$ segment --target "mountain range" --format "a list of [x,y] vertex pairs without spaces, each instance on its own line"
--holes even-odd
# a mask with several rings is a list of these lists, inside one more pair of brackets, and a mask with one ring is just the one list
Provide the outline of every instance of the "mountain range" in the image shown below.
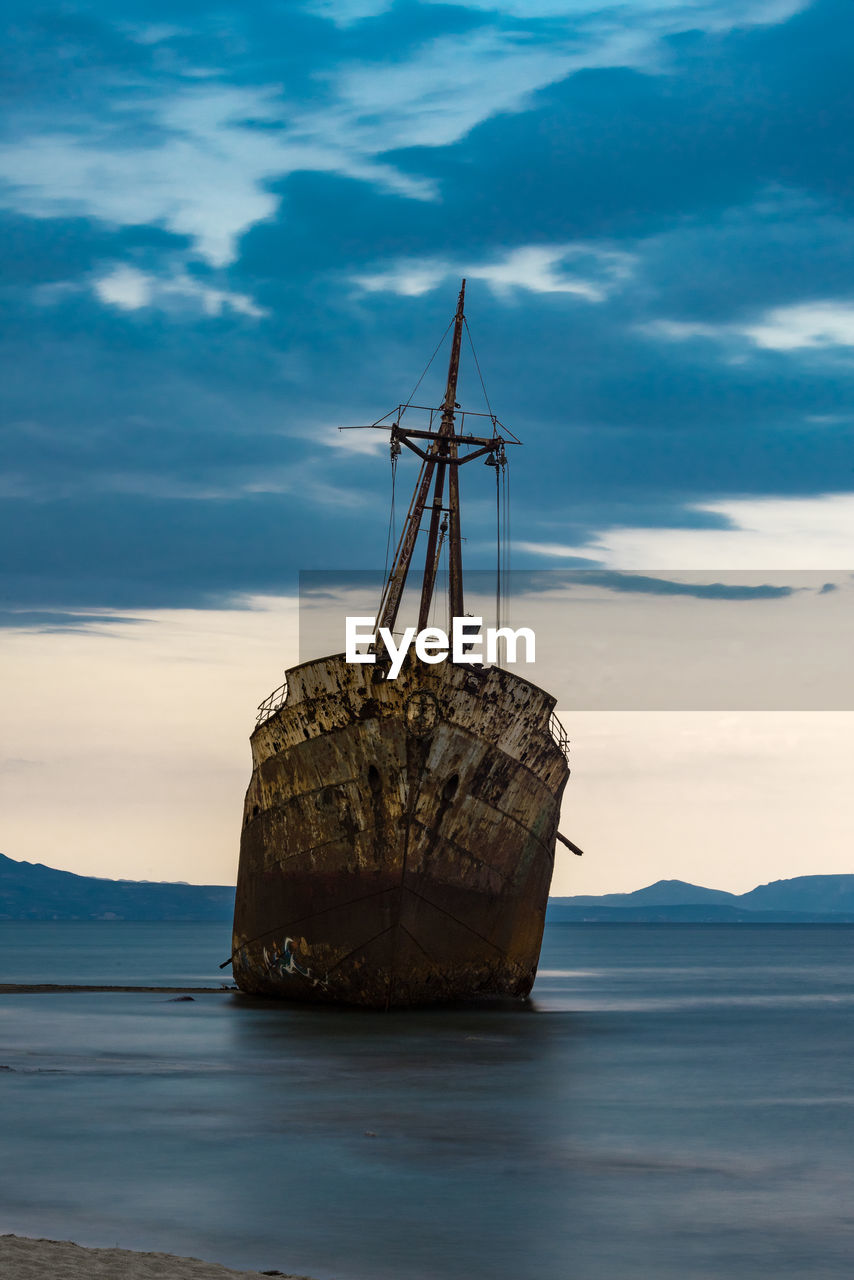
[[[741,895],[667,879],[630,893],[551,898],[547,916],[549,922],[750,923],[854,923],[854,874],[804,876],[767,883]],[[0,920],[34,920],[231,921],[235,888],[226,886],[107,879],[83,876],[37,864],[15,860],[0,854]]]
[[203,886],[178,883],[105,879],[83,876],[37,864],[14,860],[0,854],[0,920],[77,920],[230,921],[233,913],[235,889],[231,886]]
[[763,884],[740,895],[695,885],[678,880],[662,880],[631,893],[555,898],[550,899],[547,918],[553,922],[587,921],[594,922],[634,921],[639,922],[718,922],[777,923],[788,922],[819,923],[823,922],[854,923],[854,874],[802,876]]

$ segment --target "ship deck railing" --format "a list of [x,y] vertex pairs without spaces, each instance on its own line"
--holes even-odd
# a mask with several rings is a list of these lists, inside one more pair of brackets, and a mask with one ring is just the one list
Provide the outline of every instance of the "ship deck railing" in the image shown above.
[[257,708],[256,726],[261,724],[272,716],[286,702],[288,690],[287,680],[269,695]]
[[566,731],[563,725],[556,714],[552,712],[549,722],[549,728],[554,740],[561,750],[565,758],[568,760],[570,753],[570,740]]
[[[287,679],[281,684],[257,707],[256,726],[262,724],[284,705],[287,698],[288,688]],[[570,739],[562,723],[556,714],[552,712],[549,722],[549,729],[554,740],[568,761],[570,753]]]

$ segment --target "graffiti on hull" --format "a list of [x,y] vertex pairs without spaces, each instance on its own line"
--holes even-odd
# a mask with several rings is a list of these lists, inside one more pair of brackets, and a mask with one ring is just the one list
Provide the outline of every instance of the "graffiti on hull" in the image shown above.
[[290,937],[286,937],[281,945],[273,944],[269,951],[265,946],[262,950],[262,962],[267,972],[277,974],[283,977],[287,975],[298,975],[314,986],[325,989],[327,985],[327,980],[314,974],[310,968],[301,963],[298,957],[294,939]]

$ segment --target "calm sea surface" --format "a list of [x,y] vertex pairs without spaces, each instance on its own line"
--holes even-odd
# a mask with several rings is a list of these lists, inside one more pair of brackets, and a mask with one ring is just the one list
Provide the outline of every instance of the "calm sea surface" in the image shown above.
[[[224,991],[177,1003],[161,993],[0,995],[0,1231],[195,1255],[234,1266],[302,1271],[321,1280],[605,1280],[851,1276],[854,1260],[854,926],[549,925],[533,1001],[520,1009],[379,1014],[256,1004]],[[1,923],[0,981],[208,985],[230,980],[216,966],[229,952],[229,930],[215,925]]]

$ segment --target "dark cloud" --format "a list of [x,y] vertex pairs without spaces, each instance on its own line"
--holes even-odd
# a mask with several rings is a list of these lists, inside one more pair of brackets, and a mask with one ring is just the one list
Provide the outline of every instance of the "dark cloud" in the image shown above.
[[[820,297],[854,298],[851,161],[853,12],[835,0],[823,0],[784,24],[671,39],[656,75],[625,69],[586,70],[533,95],[525,109],[494,115],[453,145],[389,151],[383,161],[435,183],[436,200],[407,199],[366,180],[306,171],[269,184],[282,200],[278,214],[244,232],[237,261],[221,269],[199,262],[189,239],[147,226],[119,229],[93,217],[5,215],[0,242],[6,257],[3,468],[5,501],[0,520],[8,603],[99,608],[212,603],[291,585],[299,568],[376,566],[386,545],[388,460],[330,446],[335,425],[370,421],[407,396],[454,308],[455,278],[418,297],[362,292],[353,280],[406,259],[478,266],[518,247],[586,240],[627,254],[632,267],[600,303],[562,293],[493,292],[483,280],[470,281],[468,311],[493,406],[525,442],[512,459],[515,538],[583,547],[603,526],[727,527],[726,520],[695,505],[731,496],[802,495],[854,489],[853,352],[848,350],[759,351],[742,332],[769,308]],[[40,15],[18,7],[6,49],[15,101],[36,102],[53,128],[61,111],[107,104],[135,76],[140,98],[122,117],[129,151],[153,141],[151,101],[173,90],[187,64],[220,68],[215,84],[281,87],[287,102],[328,103],[339,71],[355,60],[382,73],[437,36],[520,29],[519,21],[462,7],[404,4],[345,28],[290,5],[225,10],[135,1],[121,15],[93,6]],[[167,284],[182,272],[200,287],[245,295],[266,313],[257,318],[165,292],[155,305],[123,310],[97,299],[92,283],[118,261]],[[491,475],[474,466],[465,472],[466,564],[488,565],[494,516]],[[721,335],[668,340],[660,321],[716,325]],[[480,388],[466,352],[460,397],[480,408]],[[444,355],[418,394],[439,401]],[[549,22],[523,23],[532,48],[553,30]],[[135,38],[146,24],[169,28],[149,44]],[[414,482],[414,469],[401,466],[399,495]]]
[[98,111],[135,76],[140,114],[128,118],[127,146],[139,145],[151,136],[145,106],[151,95],[185,84],[187,67],[214,72],[212,82],[244,86],[279,85],[289,101],[322,101],[337,67],[347,59],[374,66],[379,76],[412,49],[438,36],[457,37],[490,23],[494,16],[461,6],[400,1],[382,13],[342,26],[296,2],[281,4],[272,0],[242,7],[233,3],[214,8],[200,0],[125,0],[118,15],[114,7],[97,2],[42,9],[14,0],[5,9],[6,38],[0,45],[0,98],[17,105],[28,99],[42,109],[54,103],[63,105],[76,116],[88,106]]
[[142,620],[125,615],[112,615],[108,613],[85,613],[73,610],[23,609],[7,610],[0,607],[0,629],[8,629],[38,632],[92,631],[112,624],[133,625]]
[[[599,569],[578,559],[576,564],[553,569],[513,570],[504,576],[504,585],[509,598],[554,591],[569,586],[595,587],[621,594],[634,594],[745,602],[786,598],[806,588],[805,584],[777,585],[736,581],[682,581],[636,572],[627,572]],[[299,577],[300,596],[314,601],[339,599],[341,590],[379,590],[384,582],[381,571],[302,571]],[[495,586],[494,572],[476,569],[467,578],[467,594],[492,594]],[[407,591],[419,591],[422,579],[419,573],[413,572],[407,580]],[[837,588],[829,583],[821,587],[820,594]]]
[[683,582],[636,573],[591,570],[563,574],[565,582],[597,587],[620,593],[665,596],[681,596],[706,600],[751,601],[787,598],[800,588],[785,585],[724,583]]
[[241,269],[263,281],[306,278],[329,268],[355,271],[372,261],[436,255],[474,261],[521,243],[549,244],[584,238],[633,246],[640,237],[661,236],[660,246],[651,245],[643,284],[650,294],[702,314],[725,314],[829,288],[838,294],[854,287],[850,225],[852,186],[849,141],[854,123],[854,92],[849,71],[854,45],[854,15],[847,5],[825,0],[785,23],[722,35],[691,35],[671,40],[664,73],[648,74],[619,68],[583,71],[534,95],[529,110],[487,119],[456,145],[389,152],[384,158],[414,175],[434,179],[442,196],[438,202],[420,202],[382,193],[368,185],[329,174],[294,174],[278,186],[284,196],[282,224],[258,224],[243,237]]
[[670,40],[663,71],[652,74],[621,68],[582,71],[533,95],[529,110],[492,116],[455,145],[388,152],[383,158],[416,176],[434,179],[442,196],[438,203],[423,203],[387,195],[333,175],[296,174],[284,181],[286,236],[270,225],[253,227],[244,240],[244,266],[251,273],[263,262],[279,262],[300,274],[328,266],[360,267],[370,259],[454,253],[465,258],[521,243],[552,243],[581,238],[624,240],[672,230],[685,222],[714,220],[735,207],[756,202],[768,189],[789,188],[848,212],[853,191],[848,147],[854,121],[854,92],[849,71],[854,43],[854,16],[847,4],[826,0],[783,24],[722,35],[693,35]]
[[107,260],[129,260],[143,265],[158,261],[164,253],[176,252],[187,247],[188,239],[151,226],[110,229],[94,218],[32,218],[4,211],[0,216],[0,272],[6,288],[41,284],[77,282]]
[[[632,237],[672,226],[674,219],[713,217],[732,206],[748,202],[771,183],[807,192],[850,210],[853,193],[849,145],[854,119],[854,84],[849,73],[854,44],[854,15],[845,0],[820,0],[786,22],[718,35],[693,33],[667,40],[663,63],[654,74],[619,68],[583,71],[537,94],[529,111],[487,119],[455,147],[395,153],[392,158],[440,181],[449,225],[455,221],[466,243],[515,243],[522,239],[549,242],[578,237]],[[465,207],[465,221],[453,218]]]

